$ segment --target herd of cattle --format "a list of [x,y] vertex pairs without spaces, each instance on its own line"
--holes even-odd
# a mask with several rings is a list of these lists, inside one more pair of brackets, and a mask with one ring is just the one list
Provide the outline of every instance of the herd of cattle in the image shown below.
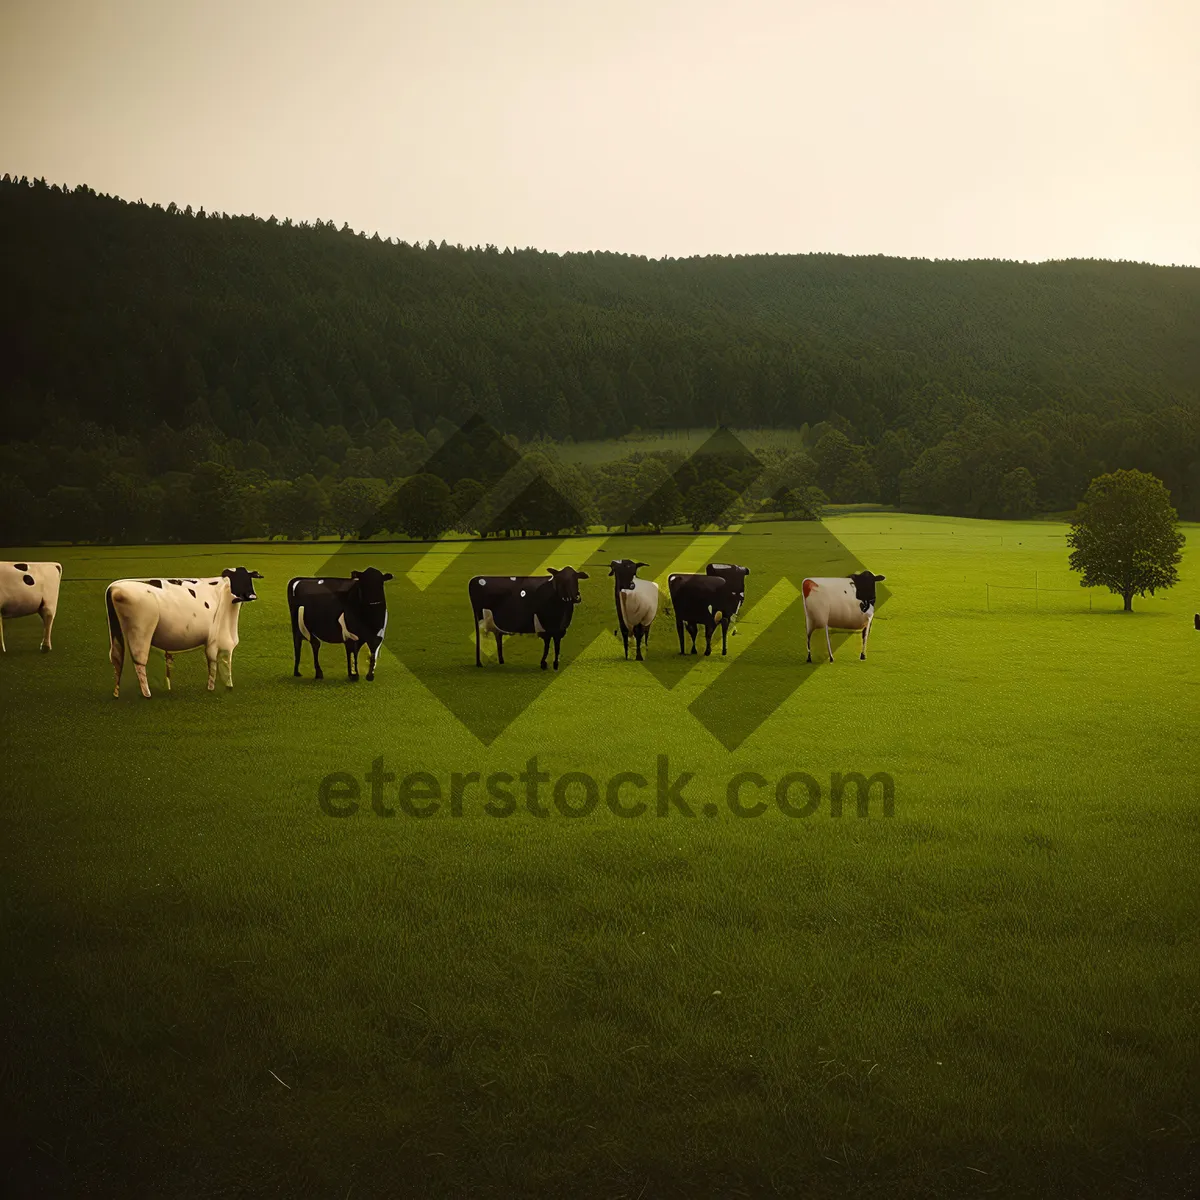
[[[108,585],[105,596],[115,697],[118,693],[127,648],[143,695],[150,696],[146,672],[151,647],[164,652],[168,690],[174,654],[204,648],[208,664],[208,689],[213,691],[223,662],[226,686],[232,688],[232,653],[237,644],[240,606],[257,598],[254,583],[261,573],[241,567],[225,569],[218,577],[122,579]],[[370,567],[344,578],[299,577],[288,581],[287,592],[295,653],[294,675],[299,677],[302,642],[311,644],[315,678],[324,678],[318,657],[322,642],[344,645],[348,679],[358,681],[358,655],[365,646],[370,655],[366,679],[371,682],[388,621],[384,584],[394,576]],[[493,635],[500,664],[504,664],[503,637],[533,634],[544,641],[540,667],[546,670],[551,641],[554,647],[553,669],[559,669],[561,644],[581,597],[578,583],[589,575],[568,566],[541,576],[475,576],[467,584],[475,623],[476,665],[481,666],[481,637]],[[682,654],[686,654],[685,631],[696,655],[699,630],[705,631],[705,655],[711,655],[714,631],[721,629],[721,653],[726,655],[729,627],[743,606],[748,568],[732,564],[709,563],[704,574],[669,574],[670,605]],[[809,663],[812,633],[824,629],[830,662],[834,661],[829,629],[861,632],[863,660],[875,609],[876,584],[885,578],[864,570],[848,577],[805,578],[802,587]],[[37,614],[43,619],[42,651],[49,651],[63,569],[55,562],[0,562],[0,650],[5,650],[2,619]],[[632,638],[636,659],[641,661],[659,605],[659,586],[636,575],[646,563],[623,558],[610,563],[618,630],[627,660]]]

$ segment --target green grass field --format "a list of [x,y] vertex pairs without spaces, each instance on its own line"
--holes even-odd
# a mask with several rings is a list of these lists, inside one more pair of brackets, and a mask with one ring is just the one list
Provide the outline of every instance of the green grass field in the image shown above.
[[[426,547],[341,547],[336,562],[393,571],[387,644],[375,683],[347,684],[341,647],[325,647],[318,684],[307,645],[296,681],[284,586],[290,575],[335,571],[328,543],[3,551],[64,562],[53,654],[39,655],[37,618],[8,622],[0,676],[4,778],[0,833],[5,1027],[3,1139],[16,1194],[199,1196],[1080,1196],[1194,1195],[1200,1116],[1200,825],[1198,528],[1190,526],[1180,586],[1122,615],[1118,597],[1087,594],[1066,571],[1065,527],[875,514],[836,517],[827,526],[858,560],[888,579],[865,663],[848,640],[834,662],[805,666],[803,629],[785,582],[757,615],[772,579],[816,573],[813,525],[752,524],[727,541],[678,535],[471,545],[422,592],[404,578]],[[169,694],[158,655],[144,701],[127,662],[121,698],[112,699],[103,586],[121,575],[206,575],[240,563],[263,572],[258,601],[243,611],[232,691],[206,692],[203,654],[178,656]],[[751,565],[746,610],[728,660],[679,661],[671,619],[660,613],[646,666],[622,659],[605,563],[617,553],[650,561],[649,575],[707,555]],[[510,641],[506,666],[475,667],[467,573],[520,573],[586,556],[591,573],[558,676],[537,672],[540,642]],[[648,812],[629,820],[605,805],[571,819],[540,789],[546,812],[492,816],[478,784],[465,783],[455,816],[452,775],[519,774],[533,754],[546,774],[643,775]],[[433,816],[406,815],[389,781],[377,816],[364,777],[376,758],[396,777],[427,771],[443,792]],[[829,813],[832,772],[890,775],[896,811]],[[790,772],[807,772],[823,787],[818,812],[794,818],[775,807],[773,785]],[[319,782],[336,771],[361,781],[357,812],[342,818],[321,811]],[[742,771],[764,778],[765,813],[741,819],[727,807],[727,781]],[[655,813],[658,758],[664,756],[694,815]],[[777,707],[730,750],[711,730],[768,701]]]
[[[684,454],[692,454],[711,438],[714,431],[712,427],[662,431],[644,431],[639,434],[629,434],[622,438],[560,443],[555,448],[562,460],[594,466],[638,453],[673,451]],[[799,429],[737,429],[736,438],[751,453],[767,450],[799,451],[804,449],[808,428],[806,424]]]

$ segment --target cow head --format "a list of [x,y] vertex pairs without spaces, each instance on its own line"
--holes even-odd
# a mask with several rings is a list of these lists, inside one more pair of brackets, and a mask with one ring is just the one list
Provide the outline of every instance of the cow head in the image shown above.
[[849,577],[855,588],[861,611],[865,613],[873,606],[876,600],[876,583],[885,580],[885,575],[875,575],[869,571],[862,571]]
[[617,585],[621,590],[633,590],[637,570],[641,567],[649,566],[644,562],[635,562],[629,559],[611,560],[609,575],[615,577]]
[[351,577],[357,584],[362,601],[366,606],[373,607],[386,604],[383,584],[393,579],[393,575],[389,573],[383,573],[372,566],[362,571],[351,571]]
[[706,574],[711,577],[715,576],[722,577],[731,585],[735,592],[744,593],[744,579],[751,573],[749,568],[731,564],[725,564],[709,563],[706,568]]
[[256,595],[253,580],[263,578],[258,571],[249,571],[243,567],[225,569],[222,573],[222,577],[227,578],[230,582],[232,598],[235,603],[256,600]]
[[558,599],[564,603],[577,604],[581,602],[581,597],[578,585],[578,580],[590,578],[586,572],[577,571],[569,566],[558,570],[548,568]]

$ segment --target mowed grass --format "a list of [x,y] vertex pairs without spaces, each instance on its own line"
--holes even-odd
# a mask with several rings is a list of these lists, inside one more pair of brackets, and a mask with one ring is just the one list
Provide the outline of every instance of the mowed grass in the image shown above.
[[[613,461],[635,453],[676,452],[690,454],[698,450],[716,431],[712,426],[668,431],[645,431],[640,436],[628,435],[618,440],[609,439],[560,443],[555,447],[562,460],[594,466]],[[751,454],[768,450],[799,451],[804,449],[808,430],[806,425],[800,429],[739,429],[733,435]]]
[[[4,776],[0,837],[3,898],[5,1160],[15,1194],[189,1196],[1182,1196],[1194,1193],[1200,1120],[1199,759],[1200,635],[1193,630],[1200,531],[1191,526],[1180,586],[1123,614],[1114,596],[1089,597],[1066,571],[1064,527],[864,514],[827,523],[851,553],[888,581],[865,663],[847,640],[833,664],[804,665],[803,624],[781,648],[752,611],[772,577],[809,575],[813,527],[775,522],[697,545],[687,536],[474,545],[424,593],[401,580],[424,547],[323,545],[5,550],[65,564],[53,654],[38,655],[38,620],[8,621],[0,675]],[[141,699],[128,663],[121,698],[113,700],[102,589],[120,575],[204,575],[238,563],[263,571],[258,600],[243,612],[232,691],[207,692],[202,654],[177,657],[171,694],[152,659],[152,700]],[[604,561],[621,553],[649,561],[651,578],[686,555],[750,564],[747,610],[729,657],[679,664],[671,619],[660,613],[646,666],[621,657]],[[340,646],[323,649],[326,680],[294,679],[285,585],[291,575],[373,564],[394,572],[387,645],[375,683],[347,684]],[[466,573],[518,573],[587,556],[590,575],[558,676],[537,672],[540,642],[510,641],[505,664],[476,669]],[[519,773],[533,754],[547,774],[644,775],[649,812],[629,820],[600,805],[584,818],[527,811],[493,817],[476,783],[451,814],[451,774]],[[373,812],[366,782],[353,816],[330,817],[317,802],[321,778],[334,771],[362,778],[378,758],[388,773],[429,772],[444,791],[434,816],[406,816],[389,781],[390,819]],[[796,689],[731,752],[688,709],[725,671],[724,703]],[[829,815],[833,771],[892,776],[896,814]],[[798,819],[774,808],[773,785],[788,772],[807,772],[823,786],[819,812]],[[768,780],[764,815],[738,819],[725,803],[728,780],[742,771]],[[655,814],[658,756],[664,756],[695,816]],[[434,694],[457,702],[475,736]]]

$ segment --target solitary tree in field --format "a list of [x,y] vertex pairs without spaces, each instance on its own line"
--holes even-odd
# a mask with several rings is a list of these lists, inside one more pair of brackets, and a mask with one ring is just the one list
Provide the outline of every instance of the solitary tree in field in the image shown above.
[[1171,506],[1169,492],[1158,477],[1135,470],[1122,470],[1094,478],[1076,513],[1068,537],[1070,568],[1082,573],[1081,586],[1103,586],[1124,598],[1124,611],[1132,611],[1132,597],[1170,587],[1178,581],[1177,568],[1185,538],[1177,529],[1177,511]]

